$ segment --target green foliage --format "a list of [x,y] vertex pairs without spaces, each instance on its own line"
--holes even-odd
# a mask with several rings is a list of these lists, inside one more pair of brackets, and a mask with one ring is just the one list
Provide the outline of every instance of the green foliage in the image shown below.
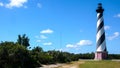
[[120,54],[109,54],[108,57],[108,59],[120,59]]
[[93,53],[89,53],[79,54],[79,58],[82,59],[94,59],[94,53],[92,52]]
[[79,58],[77,54],[70,54],[72,53],[58,51],[52,50],[53,51],[48,51],[48,53],[51,57],[52,55],[53,61],[53,63],[64,63],[78,60]]
[[[45,52],[42,48],[38,46],[33,48],[32,50],[28,50],[27,48],[30,44],[29,43],[29,38],[25,36],[27,35],[23,34],[22,36],[20,35],[18,35],[18,38],[16,43],[12,42],[1,42],[0,45],[0,68],[32,68],[39,67],[42,65],[40,64],[45,64],[60,63],[65,63],[73,61],[76,61],[80,59],[94,59],[94,54],[93,52],[91,53],[77,54],[65,52],[52,50],[50,51]],[[118,54],[109,54],[108,57],[108,59],[120,59],[120,55]]]
[[26,47],[30,46],[29,42],[29,38],[25,36],[27,35],[25,34],[21,35],[23,36],[19,35],[18,36],[17,43]]
[[53,58],[49,55],[47,54],[49,53],[44,52],[42,48],[38,46],[36,47],[35,48],[31,50],[31,55],[37,62],[38,63],[43,64],[47,64],[51,63],[52,59]]
[[31,50],[34,52],[41,52],[39,53],[43,52],[43,49],[41,47],[37,46],[38,47],[35,47]]
[[36,66],[37,65],[39,64],[36,64],[34,60],[32,59],[31,55],[27,49],[23,46],[20,45],[12,42],[4,42],[0,43],[0,68],[32,68],[30,67],[35,68]]
[[119,68],[120,66],[120,62],[114,61],[84,61],[85,63],[79,65],[80,68]]

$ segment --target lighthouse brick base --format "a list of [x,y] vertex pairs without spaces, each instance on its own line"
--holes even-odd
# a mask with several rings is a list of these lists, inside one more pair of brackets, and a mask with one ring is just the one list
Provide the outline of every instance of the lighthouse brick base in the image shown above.
[[107,57],[108,53],[106,52],[96,52],[95,55],[95,60],[102,60],[107,59]]

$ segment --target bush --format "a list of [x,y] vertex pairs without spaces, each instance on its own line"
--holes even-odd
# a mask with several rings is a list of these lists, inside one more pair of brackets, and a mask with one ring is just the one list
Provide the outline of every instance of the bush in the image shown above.
[[41,66],[38,64],[36,62],[32,57],[29,51],[29,49],[28,51],[25,47],[15,43],[11,42],[4,42],[0,43],[0,68],[32,68],[30,67],[34,68],[38,65]]

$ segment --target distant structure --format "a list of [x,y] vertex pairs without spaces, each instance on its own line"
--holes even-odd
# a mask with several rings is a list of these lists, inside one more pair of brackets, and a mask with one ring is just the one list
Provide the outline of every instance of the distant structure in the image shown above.
[[107,58],[107,52],[108,54],[106,46],[105,35],[104,24],[103,13],[104,9],[102,8],[102,4],[100,3],[99,2],[98,7],[96,10],[97,14],[97,31],[96,40],[97,46],[95,56],[95,60],[102,60]]

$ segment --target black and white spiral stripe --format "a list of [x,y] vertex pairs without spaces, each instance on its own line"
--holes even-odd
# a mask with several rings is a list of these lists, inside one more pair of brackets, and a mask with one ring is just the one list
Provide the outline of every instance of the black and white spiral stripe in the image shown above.
[[104,27],[103,14],[104,13],[100,12],[98,13],[97,14],[97,19],[98,17],[97,24],[97,33],[96,37],[97,47],[97,52],[106,51],[106,47],[105,34]]

